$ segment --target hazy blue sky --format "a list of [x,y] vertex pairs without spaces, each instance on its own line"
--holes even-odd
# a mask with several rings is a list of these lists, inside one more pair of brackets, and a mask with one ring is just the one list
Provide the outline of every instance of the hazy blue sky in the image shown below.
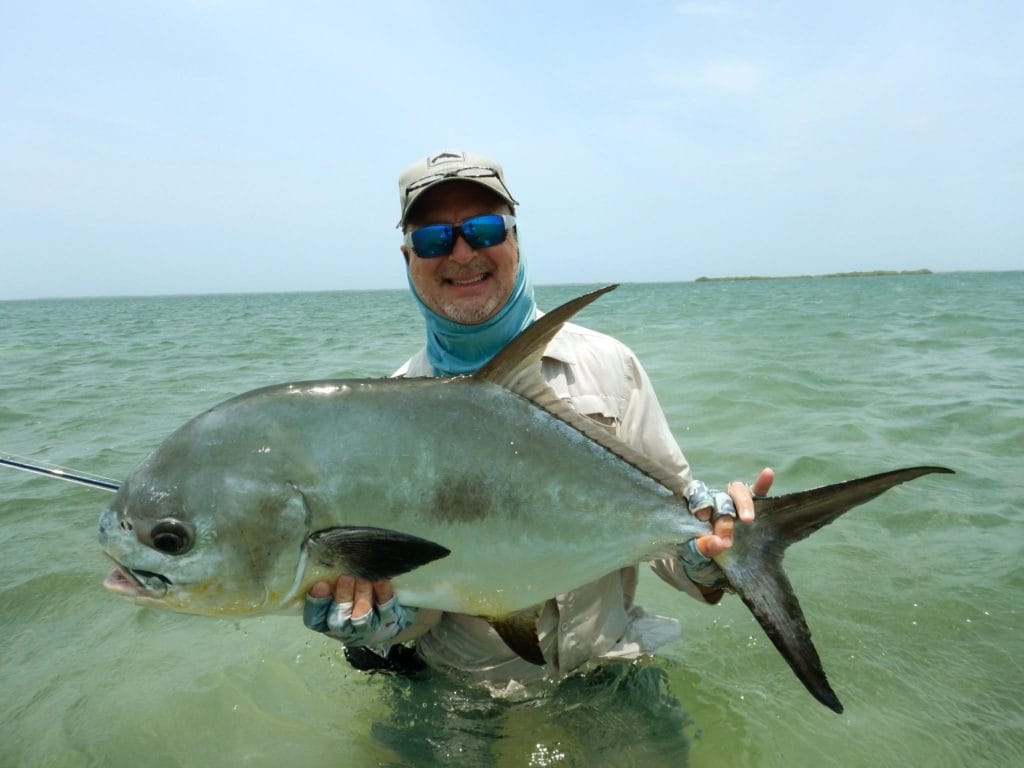
[[745,2],[424,2],[382,0],[343,2],[0,0],[0,299],[52,296],[386,288],[405,286],[397,229],[397,174],[410,162],[444,147],[466,147],[500,159],[518,200],[520,237],[537,283],[688,280],[701,275],[794,274],[873,269],[998,270],[1024,269],[1024,2],[1002,2]]

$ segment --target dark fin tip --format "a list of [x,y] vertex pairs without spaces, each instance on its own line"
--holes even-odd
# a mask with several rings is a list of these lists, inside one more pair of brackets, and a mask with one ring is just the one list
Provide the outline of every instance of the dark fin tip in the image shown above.
[[936,466],[918,466],[905,468],[779,497],[759,498],[756,502],[758,518],[749,530],[755,532],[746,543],[737,539],[732,562],[720,563],[733,587],[800,680],[815,699],[839,715],[845,710],[829,684],[798,600],[782,567],[784,548],[831,522],[850,509],[873,499],[897,485],[931,473],[950,474],[953,470]]
[[312,533],[308,540],[312,554],[321,565],[337,568],[341,571],[363,579],[374,580],[390,579],[448,555],[450,550],[434,542],[397,531],[370,527],[347,526],[326,528]]
[[534,607],[498,618],[484,618],[512,651],[528,662],[538,666],[543,666],[546,662],[539,645],[539,639],[537,633],[537,623],[539,616],[539,608]]

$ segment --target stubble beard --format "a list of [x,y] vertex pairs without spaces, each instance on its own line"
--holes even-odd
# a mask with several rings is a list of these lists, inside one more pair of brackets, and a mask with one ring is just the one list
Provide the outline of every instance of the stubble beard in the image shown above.
[[[449,319],[461,324],[472,325],[484,322],[497,312],[508,299],[508,295],[502,295],[499,294],[489,296],[482,304],[473,304],[467,305],[452,301],[444,302],[440,304],[443,314]],[[476,259],[469,264],[444,276],[441,280],[450,279],[457,279],[479,273],[490,273],[490,280],[497,280],[497,272],[493,264],[482,259]]]
[[499,301],[498,297],[491,297],[485,304],[474,307],[463,307],[456,304],[448,303],[442,304],[441,309],[446,317],[458,323],[470,325],[481,323],[488,319],[495,313],[499,306]]

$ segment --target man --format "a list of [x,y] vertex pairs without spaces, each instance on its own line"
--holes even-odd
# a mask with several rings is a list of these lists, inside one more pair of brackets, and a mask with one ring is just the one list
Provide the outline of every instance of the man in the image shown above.
[[[502,167],[490,159],[467,152],[444,151],[413,164],[400,176],[401,227],[405,236],[401,247],[412,292],[426,321],[427,345],[396,372],[398,376],[449,376],[473,373],[538,316],[524,255],[519,251],[514,214],[517,203],[506,186]],[[566,674],[593,659],[638,656],[678,636],[676,622],[647,615],[633,602],[640,569],[631,565],[547,602],[539,608],[538,636],[545,663],[541,668],[518,657],[486,622],[476,617],[410,608],[397,603],[390,582],[369,582],[341,574],[336,581],[315,583],[307,598],[305,625],[340,639],[348,648],[387,647],[414,640],[418,657],[430,667],[454,667],[478,679],[500,684],[510,680],[526,681],[549,673]],[[559,396],[645,455],[678,473],[687,485],[689,508],[703,520],[712,519],[714,533],[689,543],[682,556],[653,563],[656,574],[675,587],[711,604],[720,600],[725,580],[711,559],[731,546],[734,517],[745,523],[753,519],[752,494],[765,495],[773,482],[772,470],[764,469],[752,489],[737,481],[729,485],[729,494],[711,492],[701,483],[693,481],[688,464],[672,436],[646,373],[631,351],[615,339],[569,323],[549,343],[542,364],[543,376]]]

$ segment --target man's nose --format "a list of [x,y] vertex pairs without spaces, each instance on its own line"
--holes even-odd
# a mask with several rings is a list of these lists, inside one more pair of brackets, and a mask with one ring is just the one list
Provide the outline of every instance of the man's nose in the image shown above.
[[452,252],[448,258],[460,263],[466,263],[473,259],[476,252],[469,244],[460,232],[456,232]]

